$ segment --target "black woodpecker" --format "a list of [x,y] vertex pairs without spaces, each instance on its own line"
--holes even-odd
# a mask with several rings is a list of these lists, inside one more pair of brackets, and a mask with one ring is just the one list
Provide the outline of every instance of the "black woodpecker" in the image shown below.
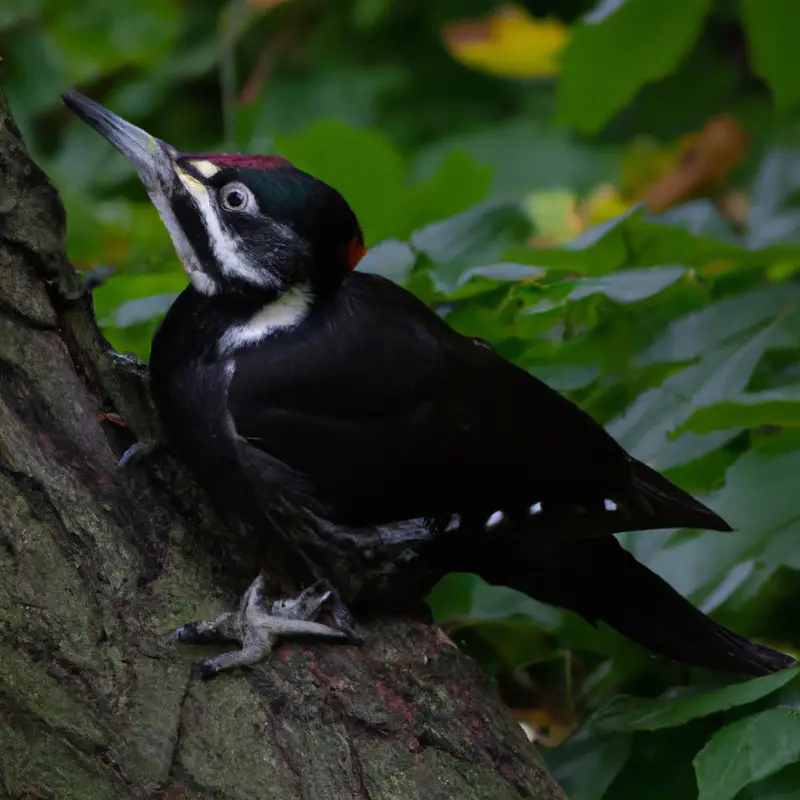
[[[590,416],[539,380],[500,357],[485,342],[460,335],[408,291],[383,278],[354,271],[365,250],[358,220],[339,192],[278,157],[183,154],[73,90],[62,96],[65,104],[131,161],[166,226],[191,282],[170,308],[153,342],[150,369],[152,392],[169,445],[194,473],[221,512],[239,525],[227,548],[256,572],[277,559],[288,583],[271,603],[263,575],[250,586],[239,610],[213,621],[186,624],[175,635],[184,642],[220,637],[239,641],[242,649],[204,661],[205,675],[265,659],[277,638],[308,634],[351,642],[354,628],[351,616],[421,609],[428,589],[447,571],[468,571],[611,626],[656,654],[694,666],[758,676],[791,666],[793,658],[751,642],[712,621],[621,547],[615,532],[680,527],[731,530],[718,515],[629,454]],[[335,627],[314,621],[330,605]]]

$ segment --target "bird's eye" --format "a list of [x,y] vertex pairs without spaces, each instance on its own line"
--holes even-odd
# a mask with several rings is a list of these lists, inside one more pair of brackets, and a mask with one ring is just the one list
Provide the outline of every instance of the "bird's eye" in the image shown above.
[[252,200],[252,195],[249,189],[243,183],[234,182],[223,187],[220,193],[221,203],[227,210],[236,211],[241,211],[246,209]]

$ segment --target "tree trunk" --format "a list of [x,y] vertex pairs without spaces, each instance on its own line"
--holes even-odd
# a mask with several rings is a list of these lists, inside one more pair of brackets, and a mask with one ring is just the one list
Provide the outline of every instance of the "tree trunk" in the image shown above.
[[[29,158],[0,94],[0,720],[0,797],[90,800],[130,798],[360,799],[443,798],[564,798],[489,680],[430,624],[388,618],[368,624],[366,646],[286,645],[261,667],[202,682],[194,668],[200,650],[168,646],[165,635],[186,621],[216,616],[239,600],[202,547],[203,530],[220,524],[192,480],[164,456],[145,469],[121,473],[115,467],[125,436],[154,439],[156,426],[142,365],[112,352],[96,328],[92,307],[64,253],[65,214],[53,186]],[[103,416],[118,413],[128,430]]]

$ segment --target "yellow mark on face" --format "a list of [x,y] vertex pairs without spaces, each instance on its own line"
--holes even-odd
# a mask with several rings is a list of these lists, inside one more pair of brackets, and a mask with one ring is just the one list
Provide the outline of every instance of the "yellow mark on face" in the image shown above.
[[206,194],[206,187],[195,177],[185,172],[179,168],[177,172],[179,178],[188,191],[200,194]]
[[207,178],[213,177],[216,173],[220,171],[219,167],[207,160],[196,160],[189,163],[202,175]]

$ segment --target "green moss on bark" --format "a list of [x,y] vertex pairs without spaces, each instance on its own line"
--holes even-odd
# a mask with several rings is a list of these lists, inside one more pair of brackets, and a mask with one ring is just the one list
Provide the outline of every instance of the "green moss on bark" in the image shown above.
[[65,744],[35,728],[25,734],[12,727],[10,717],[0,718],[0,778],[7,793],[13,798],[32,797],[51,797],[60,800],[118,800],[124,788],[111,777],[100,775],[80,762],[80,757]]

